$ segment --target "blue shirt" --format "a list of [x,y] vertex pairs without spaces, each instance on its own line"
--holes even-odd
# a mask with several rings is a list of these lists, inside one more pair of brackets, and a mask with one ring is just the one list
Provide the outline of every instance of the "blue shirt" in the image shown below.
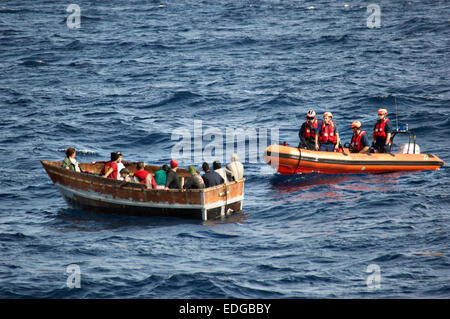
[[366,134],[364,134],[361,138],[360,142],[363,147],[368,146],[370,146],[370,143],[367,132]]

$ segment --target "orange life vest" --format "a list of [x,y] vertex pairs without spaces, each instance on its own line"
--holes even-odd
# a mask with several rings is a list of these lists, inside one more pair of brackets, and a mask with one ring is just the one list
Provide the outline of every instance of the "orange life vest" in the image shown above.
[[358,152],[362,150],[363,149],[363,145],[361,143],[361,139],[364,134],[366,134],[366,132],[364,131],[359,131],[361,132],[357,135],[354,135],[352,136],[351,145],[353,149],[353,150]]
[[329,125],[326,125],[324,121],[322,121],[322,133],[323,134],[319,135],[319,143],[324,144],[322,143],[331,142],[332,144],[336,144],[337,140],[337,136],[335,134],[335,127],[334,122],[331,121]]
[[375,133],[375,139],[376,137],[380,137],[384,139],[385,139],[387,135],[386,134],[385,129],[386,123],[390,120],[386,118],[381,121],[377,121],[374,133]]
[[[315,131],[310,128],[308,121],[306,121],[305,124],[305,128],[303,133],[303,137],[306,139],[310,139],[310,138],[314,139],[316,134],[315,135]],[[312,127],[316,129],[318,128],[318,121],[317,119],[313,121]]]

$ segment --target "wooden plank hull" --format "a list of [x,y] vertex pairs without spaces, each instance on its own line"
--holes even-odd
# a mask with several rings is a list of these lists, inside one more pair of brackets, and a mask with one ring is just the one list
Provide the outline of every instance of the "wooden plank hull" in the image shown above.
[[314,151],[287,146],[271,145],[265,150],[264,157],[265,162],[277,169],[282,174],[313,173],[329,173],[333,174],[364,173],[368,173],[372,174],[405,171],[436,170],[446,164],[434,154],[391,154],[393,153],[381,154],[377,153],[369,154],[349,153],[348,148],[342,152],[332,152]]
[[[112,213],[136,216],[170,216],[188,218],[201,218],[205,220],[217,218],[241,210],[244,197],[244,183],[245,179],[201,190],[179,190],[145,189],[143,184],[129,183],[124,185],[119,181],[104,178],[95,174],[99,171],[101,164],[94,166],[90,164],[80,164],[82,168],[92,170],[94,174],[87,174],[68,171],[60,167],[61,162],[41,161],[49,176],[68,204],[74,207],[93,212],[102,213]],[[149,172],[154,171],[156,167],[148,167]],[[129,169],[133,172],[133,166],[129,164]],[[187,172],[183,172],[179,175],[183,175]]]

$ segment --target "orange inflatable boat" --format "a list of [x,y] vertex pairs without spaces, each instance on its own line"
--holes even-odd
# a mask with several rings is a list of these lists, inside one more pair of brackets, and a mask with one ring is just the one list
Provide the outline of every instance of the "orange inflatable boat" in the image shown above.
[[264,161],[268,164],[275,168],[282,174],[313,173],[329,173],[333,174],[352,173],[383,173],[403,171],[438,170],[446,163],[434,154],[373,153],[366,154],[354,153],[350,153],[347,147],[340,152],[333,152],[315,151],[293,147],[274,144],[266,148],[264,155]]

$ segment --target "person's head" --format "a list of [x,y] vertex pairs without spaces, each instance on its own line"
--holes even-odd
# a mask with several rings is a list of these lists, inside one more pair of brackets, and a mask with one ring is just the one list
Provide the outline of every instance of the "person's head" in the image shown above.
[[191,165],[190,165],[188,169],[191,175],[193,176],[197,174],[197,172],[195,166]]
[[76,150],[74,148],[70,147],[68,148],[67,148],[66,152],[66,156],[69,158],[75,157],[76,153]]
[[169,166],[166,164],[165,163],[162,167],[162,171],[163,169],[166,173],[169,169]]
[[111,152],[111,161],[118,161],[119,157],[120,156],[116,153],[118,152]]
[[124,168],[120,170],[120,175],[125,178],[125,177],[129,175],[129,172],[127,168]]
[[221,164],[220,161],[217,160],[213,162],[213,169],[216,170],[221,168]]
[[178,164],[177,160],[173,159],[170,161],[170,166],[172,170],[176,170],[178,168]]
[[145,166],[144,162],[138,162],[137,165],[137,170],[143,170]]
[[238,161],[238,155],[235,153],[234,152],[231,156],[231,161],[233,162],[234,161]]
[[119,151],[115,152],[117,153],[119,157],[118,162],[121,162],[122,160],[122,153]]
[[204,172],[208,172],[210,169],[209,164],[206,162],[205,161],[202,165],[202,168]]
[[381,107],[378,111],[378,117],[381,121],[382,120],[386,117],[387,113],[388,113],[386,109],[382,108]]
[[314,110],[309,110],[306,115],[307,121],[311,121],[311,122],[315,120],[316,116],[316,114]]
[[354,121],[351,126],[352,128],[353,133],[355,134],[359,134],[361,127],[361,122],[359,121]]
[[323,118],[326,124],[329,124],[331,121],[333,116],[331,112],[326,112],[323,114]]

